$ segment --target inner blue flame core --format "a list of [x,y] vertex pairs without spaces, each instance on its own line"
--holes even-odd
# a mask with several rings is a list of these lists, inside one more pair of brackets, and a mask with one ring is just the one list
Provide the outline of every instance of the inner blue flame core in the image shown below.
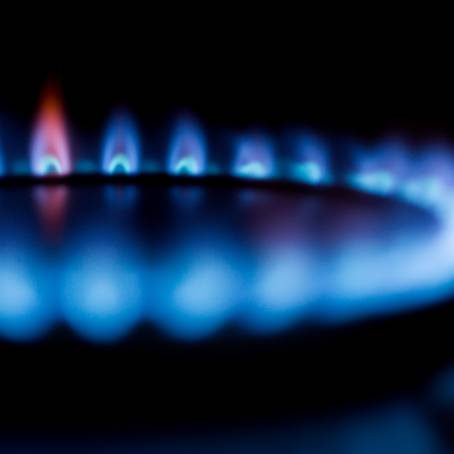
[[399,190],[399,186],[407,173],[408,169],[408,151],[402,143],[396,140],[386,140],[372,146],[368,146],[357,144],[350,144],[350,152],[352,155],[354,169],[348,172],[345,178],[347,184],[361,191],[384,196],[395,194]]
[[291,164],[290,177],[298,181],[313,185],[324,184],[329,184],[333,178],[330,173],[328,144],[318,136],[310,133],[304,133],[297,136],[292,142],[292,154],[294,157]]
[[61,164],[58,158],[54,156],[50,155],[46,155],[40,160],[38,171],[39,175],[61,175],[63,172]]
[[391,172],[384,170],[370,170],[358,174],[354,174],[348,177],[348,182],[353,186],[361,189],[362,191],[367,192],[384,195],[390,194],[396,186],[396,180]]
[[140,152],[140,145],[138,133],[135,125],[131,117],[124,113],[115,115],[107,127],[102,150],[102,169],[104,173],[112,175],[117,173],[122,174],[135,174],[139,172]]
[[235,155],[233,169],[233,174],[238,177],[258,179],[265,179],[273,176],[275,171],[274,154],[274,148],[270,140],[261,135],[249,135],[238,138],[235,149]]
[[168,167],[169,174],[177,175],[182,174],[192,176],[202,175],[206,169],[207,155],[206,142],[203,134],[199,126],[193,121],[185,119],[179,122],[172,136],[169,152]]

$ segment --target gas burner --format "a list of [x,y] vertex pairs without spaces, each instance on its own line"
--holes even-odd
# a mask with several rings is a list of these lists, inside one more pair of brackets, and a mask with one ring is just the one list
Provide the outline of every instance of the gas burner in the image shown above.
[[454,165],[448,145],[432,143],[412,156],[404,141],[386,140],[374,145],[302,131],[286,133],[276,139],[262,133],[231,135],[213,152],[200,124],[186,116],[175,125],[165,157],[144,148],[134,118],[124,111],[116,113],[107,126],[100,157],[72,151],[60,98],[55,88],[47,90],[32,136],[30,162],[6,158],[8,150],[3,150],[0,195],[3,217],[0,235],[0,335],[12,341],[42,339],[57,326],[70,327],[83,338],[97,342],[114,342],[133,332],[136,326],[151,327],[180,340],[201,340],[224,333],[266,334],[283,332],[293,326],[334,324],[397,312],[440,301],[453,292],[454,262],[454,205],[452,201]]

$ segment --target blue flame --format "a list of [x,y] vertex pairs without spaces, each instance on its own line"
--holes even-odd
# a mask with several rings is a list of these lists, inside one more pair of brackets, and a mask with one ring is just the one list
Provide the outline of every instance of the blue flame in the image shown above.
[[2,144],[0,139],[0,177],[4,175],[5,173],[5,163],[3,153],[3,149]]
[[437,210],[441,208],[445,210],[447,202],[448,210],[452,205],[446,196],[450,195],[450,190],[454,185],[454,160],[450,148],[443,144],[432,144],[422,149],[405,176],[400,183],[401,187],[400,194],[404,199],[419,205]]
[[407,151],[404,145],[398,141],[394,140],[388,140],[371,147],[357,144],[351,146],[354,170],[348,173],[345,178],[348,184],[362,191],[380,195],[389,195],[396,192],[399,184],[407,170]]
[[436,202],[441,197],[442,191],[441,183],[439,179],[435,177],[424,177],[422,178],[417,178],[411,179],[404,184],[402,188],[402,194],[404,198],[416,204],[429,205]]
[[173,134],[169,150],[168,169],[169,173],[174,174],[182,174],[194,176],[200,175],[204,173],[206,168],[206,157],[207,153],[206,148],[205,139],[201,130],[194,121],[186,120],[179,122]]
[[46,175],[51,175],[53,174],[58,175],[62,174],[62,167],[60,162],[56,157],[48,155],[43,157],[41,163],[41,174]]
[[233,173],[235,176],[247,178],[262,179],[273,176],[274,172],[274,149],[272,144],[266,137],[257,135],[243,136],[237,141],[236,148],[236,154],[233,169]]
[[366,192],[381,194],[385,195],[390,193],[395,187],[396,181],[392,174],[389,172],[381,170],[378,170],[352,175],[349,179],[350,184],[361,189]]
[[35,278],[37,273],[33,274],[27,259],[22,251],[15,250],[1,253],[0,276],[0,333],[6,338],[17,341],[25,341],[32,340],[42,335],[49,325],[51,320],[51,306],[48,301],[43,301],[41,294],[42,288],[38,288],[38,283]]
[[[220,329],[229,319],[235,306],[238,295],[239,285],[239,278],[237,273],[228,262],[223,260],[216,254],[201,253],[197,256],[193,256],[179,274],[172,277],[166,301],[160,314],[159,321],[170,334],[176,337],[188,340],[197,340],[205,337]],[[177,263],[186,260],[181,256],[177,256]]]
[[109,174],[135,174],[139,171],[140,149],[139,136],[135,125],[131,117],[124,113],[116,115],[110,122],[107,128],[103,145],[102,156],[102,168],[104,173]]
[[[303,133],[293,142],[292,155],[285,157],[290,164],[286,178],[316,185],[333,183],[335,173],[337,183],[351,185],[359,191],[402,199],[427,209],[434,222],[434,232],[422,240],[410,229],[387,245],[378,247],[356,237],[335,250],[313,250],[291,238],[293,249],[267,248],[279,235],[278,227],[271,225],[258,251],[245,251],[244,256],[227,259],[216,240],[205,254],[190,239],[191,257],[178,253],[174,261],[162,272],[163,280],[152,283],[141,278],[144,269],[148,270],[149,264],[126,256],[131,244],[117,249],[101,248],[98,237],[89,247],[74,251],[58,285],[47,285],[37,265],[18,254],[0,255],[0,335],[12,339],[29,339],[39,336],[49,324],[53,315],[44,302],[57,301],[63,304],[64,319],[82,336],[95,341],[113,341],[127,334],[141,318],[146,293],[149,305],[162,306],[153,320],[174,336],[191,340],[211,335],[230,322],[245,318],[249,328],[268,330],[285,328],[290,323],[310,319],[322,323],[401,310],[421,303],[428,304],[454,292],[454,162],[451,148],[431,143],[409,156],[407,145],[398,141],[381,141],[376,144],[350,144],[341,151],[347,151],[346,168],[334,169],[336,146],[328,147],[327,142],[314,135]],[[113,119],[107,130],[103,148],[102,170],[109,174],[120,172],[128,174],[138,172],[140,152],[137,132],[129,116],[121,115]],[[171,141],[167,169],[171,174],[203,175],[207,170],[207,150],[202,132],[193,122],[179,122]],[[246,135],[236,142],[232,174],[247,178],[273,178],[277,173],[273,143],[263,135]],[[66,174],[60,154],[47,153],[45,137],[65,150],[61,130],[50,121],[44,125],[47,136],[38,131],[35,143],[40,173]],[[201,187],[171,188],[168,193],[180,206],[172,214],[190,219],[208,198]],[[117,220],[122,209],[129,216],[141,194],[138,188],[109,188],[106,192],[107,205]],[[267,191],[241,190],[238,199],[257,224],[279,210],[267,209]],[[44,203],[50,224],[59,227],[59,200],[65,205],[65,196]],[[124,222],[124,216],[120,222],[105,225],[107,234]],[[361,222],[370,227],[372,223],[365,209]],[[251,266],[246,272],[238,270],[244,258]],[[289,221],[285,234],[291,237],[295,230]],[[293,220],[299,215],[299,207],[290,213]],[[349,216],[347,229],[353,221],[354,215]],[[27,220],[21,219],[20,224],[27,228]],[[3,168],[0,149],[0,174]],[[49,259],[43,254],[42,263]]]
[[128,261],[124,256],[110,248],[102,248],[96,246],[81,253],[70,263],[64,279],[64,314],[69,324],[82,336],[87,339],[102,342],[114,341],[126,335],[139,320],[141,313],[141,289],[136,270],[128,265]]
[[316,185],[329,183],[331,179],[328,158],[328,145],[320,138],[312,134],[304,133],[297,138],[293,145],[295,148],[295,156],[292,162],[292,166],[291,173],[293,178],[304,183]]
[[313,267],[299,250],[283,249],[269,252],[255,278],[255,287],[253,291],[253,305],[252,310],[248,317],[248,326],[261,331],[270,331],[279,330],[286,327],[292,323],[296,323],[302,316],[302,311],[307,308],[308,304],[313,298],[314,277],[311,273]]

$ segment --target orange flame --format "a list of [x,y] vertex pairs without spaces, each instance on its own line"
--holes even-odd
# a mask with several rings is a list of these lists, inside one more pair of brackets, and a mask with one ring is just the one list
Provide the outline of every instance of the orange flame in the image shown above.
[[70,149],[68,139],[67,131],[61,98],[55,85],[49,85],[45,91],[33,133],[31,147],[31,165],[33,174],[38,175],[47,175],[51,174],[64,175],[70,173],[71,169]]

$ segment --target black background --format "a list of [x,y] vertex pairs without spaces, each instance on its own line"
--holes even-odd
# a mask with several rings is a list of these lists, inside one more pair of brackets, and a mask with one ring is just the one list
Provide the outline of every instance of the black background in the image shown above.
[[449,30],[442,23],[426,18],[426,22],[418,23],[392,13],[348,20],[331,9],[328,14],[315,16],[311,10],[285,11],[265,7],[213,8],[168,4],[148,11],[129,8],[55,9],[28,9],[26,15],[2,17],[0,112],[17,117],[25,123],[33,118],[42,86],[50,79],[60,82],[70,120],[82,131],[93,132],[100,128],[113,108],[126,107],[136,114],[145,131],[152,130],[181,110],[193,112],[209,125],[240,128],[259,127],[275,130],[292,125],[312,126],[328,132],[339,132],[372,137],[399,131],[414,137],[451,137],[454,97]]

